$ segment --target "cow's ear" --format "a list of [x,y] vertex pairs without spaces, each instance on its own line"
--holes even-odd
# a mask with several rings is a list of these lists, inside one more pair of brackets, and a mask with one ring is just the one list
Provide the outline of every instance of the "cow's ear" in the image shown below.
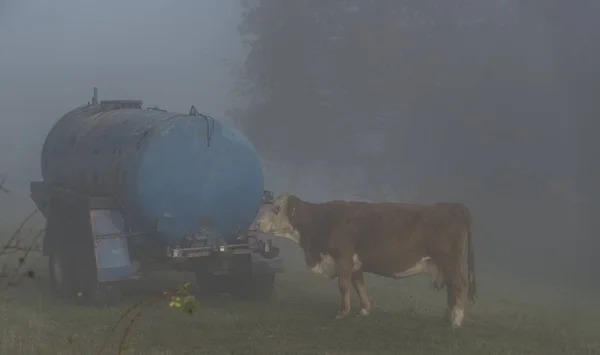
[[297,205],[298,199],[294,196],[290,194],[290,196],[292,198],[287,198],[285,208],[286,206],[286,212],[288,216],[292,216],[296,213],[295,212]]

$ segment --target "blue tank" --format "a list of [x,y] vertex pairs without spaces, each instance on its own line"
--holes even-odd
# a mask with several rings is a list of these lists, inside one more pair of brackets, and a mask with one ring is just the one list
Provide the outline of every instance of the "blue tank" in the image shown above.
[[264,178],[260,159],[252,145],[244,135],[226,123],[201,115],[188,115],[153,109],[142,109],[140,101],[103,101],[73,110],[61,118],[50,131],[43,146],[41,159],[43,180],[47,183],[67,188],[82,195],[93,196],[115,196],[119,198],[127,214],[135,221],[138,230],[157,230],[157,223],[162,220],[159,236],[161,243],[177,246],[184,236],[209,230],[224,239],[251,225],[260,207],[264,189]]

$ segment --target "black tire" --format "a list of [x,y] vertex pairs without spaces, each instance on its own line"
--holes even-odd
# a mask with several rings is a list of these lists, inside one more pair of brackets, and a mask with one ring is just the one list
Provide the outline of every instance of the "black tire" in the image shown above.
[[73,251],[70,247],[69,243],[65,243],[68,232],[68,223],[65,223],[65,211],[60,203],[53,200],[51,204],[50,215],[46,222],[46,234],[44,243],[49,255],[48,265],[50,289],[56,295],[60,297],[72,297],[76,292],[77,284],[75,268],[76,263],[73,255]]
[[268,273],[266,274],[257,274],[253,276],[249,275],[232,275],[231,280],[230,295],[235,299],[243,301],[266,302],[270,300],[274,292],[275,280],[275,273]]
[[72,272],[73,268],[73,261],[64,250],[55,247],[51,249],[49,259],[49,277],[51,290],[57,295],[63,297],[72,297],[75,293],[75,284],[74,276]]

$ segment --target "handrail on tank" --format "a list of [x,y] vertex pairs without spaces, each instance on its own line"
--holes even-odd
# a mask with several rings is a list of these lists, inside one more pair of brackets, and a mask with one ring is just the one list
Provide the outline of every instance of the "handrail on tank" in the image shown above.
[[[214,122],[214,118],[199,112],[195,107],[193,104],[190,109],[189,116],[200,116],[204,118],[206,122],[207,128],[207,134],[206,132],[207,140],[207,147],[210,147],[210,145],[214,128],[215,123]],[[211,123],[213,124],[209,124],[209,122]]]

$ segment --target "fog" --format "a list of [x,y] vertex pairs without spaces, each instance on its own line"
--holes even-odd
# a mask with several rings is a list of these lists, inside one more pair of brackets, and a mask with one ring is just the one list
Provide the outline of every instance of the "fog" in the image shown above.
[[[291,191],[308,200],[347,199],[423,202],[456,201],[467,203],[475,218],[475,247],[479,267],[484,270],[579,287],[596,286],[600,263],[592,257],[600,244],[593,237],[593,206],[597,205],[596,160],[592,121],[600,112],[595,97],[599,92],[599,6],[593,1],[521,3],[515,0],[491,1],[484,4],[463,0],[452,4],[394,5],[389,1],[368,5],[346,0],[345,6],[310,2],[292,6],[263,1],[258,11],[245,1],[202,0],[157,1],[25,0],[0,3],[0,174],[6,174],[11,194],[0,196],[0,224],[12,227],[34,207],[28,196],[29,181],[40,179],[40,148],[48,131],[62,114],[90,100],[93,86],[99,87],[101,99],[142,99],[146,105],[185,113],[191,105],[216,118],[233,122],[249,136],[264,160],[268,188],[278,192]],[[322,24],[338,24],[335,31]],[[247,42],[258,36],[262,42]]]

